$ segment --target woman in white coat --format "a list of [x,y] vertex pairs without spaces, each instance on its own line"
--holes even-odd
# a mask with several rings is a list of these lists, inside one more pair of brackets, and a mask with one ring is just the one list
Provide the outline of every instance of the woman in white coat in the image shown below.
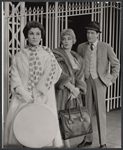
[[[56,98],[55,100],[54,84],[58,81],[58,80],[61,74],[61,69],[58,64],[53,54],[50,49],[39,44],[43,38],[44,37],[44,33],[45,31],[43,26],[39,23],[35,21],[29,21],[24,28],[23,32],[25,37],[28,41],[28,45],[14,56],[12,63],[11,74],[11,81],[12,99],[5,124],[5,129],[4,144],[5,146],[14,145],[21,145],[16,139],[14,135],[12,125],[13,127],[13,122],[16,113],[20,108],[28,103],[33,103],[34,101],[34,97],[33,92],[35,89],[36,93],[36,98],[38,103],[43,103],[49,106],[54,112],[57,118]],[[58,126],[58,130],[56,136],[54,140],[50,146],[57,147],[62,147],[62,142],[59,128]]]

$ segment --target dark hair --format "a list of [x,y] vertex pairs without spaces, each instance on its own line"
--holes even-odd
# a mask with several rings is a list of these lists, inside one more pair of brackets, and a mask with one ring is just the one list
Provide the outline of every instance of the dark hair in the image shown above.
[[28,38],[28,31],[32,28],[39,28],[41,31],[41,38],[43,39],[45,34],[45,30],[43,26],[43,24],[42,26],[39,22],[35,21],[31,21],[27,22],[27,23],[25,27],[24,26],[23,33],[25,38]]

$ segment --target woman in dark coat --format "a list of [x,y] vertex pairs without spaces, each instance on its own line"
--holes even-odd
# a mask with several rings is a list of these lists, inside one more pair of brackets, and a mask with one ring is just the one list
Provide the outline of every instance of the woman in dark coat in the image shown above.
[[[59,80],[58,81],[55,86],[56,94],[57,107],[58,111],[60,110],[64,110],[66,105],[66,103],[70,97],[72,103],[74,104],[72,105],[74,108],[75,100],[74,100],[77,96],[79,100],[81,105],[82,105],[82,95],[86,93],[86,84],[84,80],[84,60],[75,52],[71,50],[73,45],[76,41],[76,37],[73,30],[71,29],[66,29],[61,32],[61,47],[56,49],[52,50],[58,62],[62,69],[62,73]],[[64,143],[65,147],[70,147],[69,140],[65,140]]]

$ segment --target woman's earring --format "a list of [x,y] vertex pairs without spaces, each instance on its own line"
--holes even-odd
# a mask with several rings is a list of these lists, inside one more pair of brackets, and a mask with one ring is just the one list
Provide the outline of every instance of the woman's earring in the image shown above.
[[26,45],[29,45],[29,42],[27,37],[26,41]]
[[42,40],[41,38],[39,45],[42,45]]

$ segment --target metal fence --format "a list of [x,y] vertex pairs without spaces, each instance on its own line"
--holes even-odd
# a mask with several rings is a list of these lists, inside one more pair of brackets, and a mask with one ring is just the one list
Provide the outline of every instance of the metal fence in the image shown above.
[[[25,6],[25,2],[19,2],[16,6],[11,2],[4,2],[3,21],[4,21],[3,26],[3,31],[4,45],[3,49],[4,55],[4,90],[4,96],[3,94],[4,99],[3,104],[4,102],[4,115],[5,119],[8,110],[9,104],[11,101],[12,95],[10,90],[11,68],[11,61],[13,56],[25,46],[26,42],[22,33],[23,28],[28,21],[35,20],[41,22],[45,26],[46,32],[45,43],[47,47],[53,48],[57,48],[60,44],[60,31],[63,29],[68,27],[68,17],[74,16],[87,15],[91,15],[91,20],[99,21],[100,22],[102,34],[100,34],[100,40],[109,43],[113,47],[116,54],[120,61],[121,43],[121,3],[117,2],[66,2],[60,3],[55,1],[54,4],[50,5],[49,2],[44,2],[46,6],[36,7],[31,7],[27,9]],[[107,113],[111,109],[115,109],[121,106],[121,93],[120,89],[121,85],[121,73],[116,81],[116,84],[114,84],[107,89],[106,98],[106,107]]]

